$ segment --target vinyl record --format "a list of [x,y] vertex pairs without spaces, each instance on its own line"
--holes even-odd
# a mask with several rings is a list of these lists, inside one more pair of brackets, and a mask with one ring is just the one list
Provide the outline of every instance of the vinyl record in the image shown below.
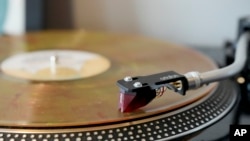
[[168,91],[161,97],[157,98],[148,105],[133,112],[127,113],[122,113],[118,110],[119,96],[119,89],[116,85],[116,81],[127,76],[139,76],[152,74],[172,70],[183,74],[193,70],[202,72],[217,68],[214,62],[200,53],[187,47],[182,47],[161,41],[143,37],[137,36],[95,32],[80,31],[49,31],[28,33],[27,35],[19,37],[0,37],[0,59],[1,63],[0,84],[0,127],[34,128],[88,126],[104,125],[108,124],[119,123],[140,118],[149,117],[177,109],[194,102],[205,96],[212,91],[216,89],[217,84],[213,84],[196,90],[189,91],[186,96],[182,96],[173,92]]

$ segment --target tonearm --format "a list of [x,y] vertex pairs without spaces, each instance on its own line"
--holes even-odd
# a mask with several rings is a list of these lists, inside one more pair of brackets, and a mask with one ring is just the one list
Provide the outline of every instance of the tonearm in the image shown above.
[[164,89],[169,89],[174,91],[182,95],[185,95],[186,91],[192,89],[196,89],[205,85],[231,77],[237,74],[242,71],[246,64],[249,44],[250,40],[250,17],[247,17],[241,24],[240,32],[239,37],[236,43],[235,48],[235,58],[233,63],[228,66],[219,69],[213,70],[206,72],[199,72],[195,71],[189,72],[183,75],[173,71],[168,71],[156,74],[145,76],[136,76],[134,77],[128,76],[123,79],[116,81],[120,89],[120,112],[129,112],[137,109],[146,105],[158,95],[160,95],[166,90]]

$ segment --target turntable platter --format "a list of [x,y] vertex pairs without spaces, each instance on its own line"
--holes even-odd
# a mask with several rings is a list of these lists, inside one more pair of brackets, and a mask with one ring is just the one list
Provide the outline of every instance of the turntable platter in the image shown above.
[[0,126],[17,127],[61,127],[86,126],[119,122],[150,116],[170,111],[191,103],[205,96],[210,92],[214,90],[217,85],[213,84],[200,89],[188,92],[186,96],[181,96],[169,91],[161,97],[154,100],[153,102],[137,111],[129,113],[120,113],[118,109],[119,97],[119,90],[116,85],[116,81],[128,75],[132,76],[145,75],[171,70],[181,73],[185,73],[194,70],[202,72],[216,68],[216,65],[209,59],[203,55],[189,48],[185,48],[161,41],[143,37],[84,31],[46,31],[42,32],[33,32],[21,37],[0,37],[0,61],[3,62],[8,58],[23,53],[27,53],[35,51],[54,50],[72,50],[82,52],[89,52],[103,56],[109,60],[110,64],[109,68],[99,74],[84,78],[74,80],[60,81],[42,81],[13,76],[5,73],[1,69],[0,82]]

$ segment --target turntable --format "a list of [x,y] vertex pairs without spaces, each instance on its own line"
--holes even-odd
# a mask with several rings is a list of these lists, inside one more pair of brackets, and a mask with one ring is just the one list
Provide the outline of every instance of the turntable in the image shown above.
[[[94,141],[98,140],[105,141],[115,141],[138,140],[144,141],[151,140],[187,139],[219,121],[233,109],[239,100],[239,88],[234,80],[225,79],[228,77],[237,74],[240,68],[244,62],[240,63],[238,69],[229,74],[217,73],[218,65],[205,55],[195,50],[156,40],[143,37],[77,30],[78,31],[48,31],[28,33],[21,37],[0,37],[0,58],[1,62],[0,85],[1,89],[0,96],[0,140],[19,140],[36,141],[59,140]],[[161,80],[181,80],[182,86],[175,88],[168,84],[167,88],[159,87],[156,98],[143,106],[135,108],[127,112],[120,111],[118,107],[122,100],[119,88],[115,83],[126,76],[145,76],[165,72],[172,75],[167,75]],[[239,42],[241,48],[235,52],[240,59],[244,61],[244,55],[238,55],[246,51],[245,48],[247,36],[243,36]],[[188,73],[189,79],[182,79],[186,73],[191,71],[206,72],[202,80],[195,80],[199,73]],[[186,87],[194,90],[182,91]],[[213,83],[211,83],[222,79],[226,80]],[[135,77],[128,77],[123,80],[130,79]],[[186,81],[193,82],[186,85]],[[243,75],[241,80],[246,80]],[[209,85],[197,88],[205,84]],[[179,95],[175,91],[185,95]]]

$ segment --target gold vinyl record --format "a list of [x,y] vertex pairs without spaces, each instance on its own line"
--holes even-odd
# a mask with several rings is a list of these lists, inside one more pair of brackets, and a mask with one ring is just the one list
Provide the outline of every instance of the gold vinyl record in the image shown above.
[[17,127],[59,127],[88,126],[102,124],[106,124],[150,116],[170,111],[191,103],[205,96],[210,92],[214,90],[217,85],[213,84],[196,90],[188,91],[187,96],[182,96],[173,92],[168,91],[161,97],[155,99],[146,106],[129,113],[122,113],[118,110],[119,98],[119,89],[116,84],[116,81],[127,76],[137,76],[146,75],[173,70],[179,73],[183,74],[190,71],[198,71],[202,72],[215,69],[216,65],[209,59],[203,55],[189,48],[180,47],[172,44],[148,38],[135,36],[96,32],[88,32],[81,30],[75,31],[46,31],[29,33],[23,36],[14,37],[0,36],[0,59],[1,63],[0,82],[0,126]]

